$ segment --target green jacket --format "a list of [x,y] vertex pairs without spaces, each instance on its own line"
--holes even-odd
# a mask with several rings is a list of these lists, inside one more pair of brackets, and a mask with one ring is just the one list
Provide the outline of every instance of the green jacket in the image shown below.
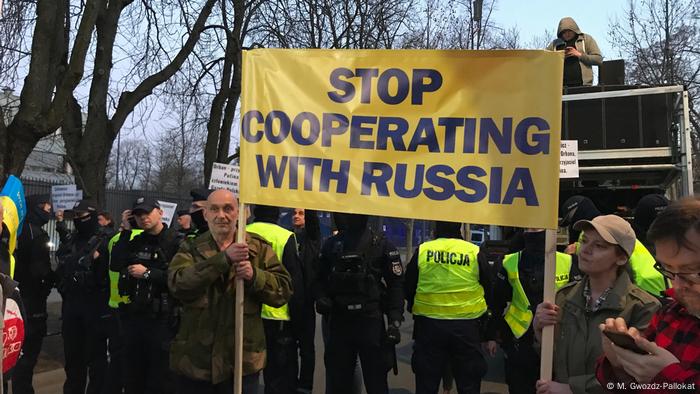
[[[230,378],[233,370],[234,332],[235,274],[224,252],[220,252],[211,234],[207,232],[197,237],[183,242],[168,268],[168,285],[173,296],[184,304],[179,331],[171,346],[170,355],[170,367],[175,372],[193,379],[208,381],[217,384]],[[254,234],[246,234],[251,264],[254,268],[254,279],[245,285],[244,318],[243,374],[247,375],[261,370],[265,364],[265,339],[261,314],[262,303],[276,307],[286,304],[292,293],[290,276],[276,256],[270,245]]]
[[612,289],[608,294],[600,309],[595,312],[586,312],[586,302],[583,293],[587,277],[581,281],[569,284],[559,290],[556,295],[556,303],[561,309],[560,322],[555,327],[554,354],[554,381],[568,384],[574,394],[593,393],[602,393],[607,392],[599,384],[595,377],[595,362],[602,353],[601,334],[598,326],[608,318],[623,317],[629,326],[644,331],[653,315],[661,305],[658,300],[632,283],[627,273],[623,272],[618,277]]

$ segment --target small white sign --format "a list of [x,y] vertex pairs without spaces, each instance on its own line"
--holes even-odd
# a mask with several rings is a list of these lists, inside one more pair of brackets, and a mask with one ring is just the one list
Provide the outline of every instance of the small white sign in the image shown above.
[[[73,209],[75,205],[81,199],[76,199],[77,195],[76,184],[70,185],[58,185],[52,186],[51,197],[53,209],[55,211],[64,211],[68,210]],[[82,191],[80,191],[80,196],[82,199]]]
[[209,189],[215,190],[218,189],[224,189],[232,191],[237,197],[239,194],[239,186],[240,168],[239,166],[220,163],[213,163],[212,173],[210,180]]
[[162,222],[166,224],[169,228],[177,210],[177,204],[169,202],[158,200],[158,204],[159,203],[163,212],[162,218]]
[[578,140],[562,140],[560,150],[560,178],[579,178],[578,150]]

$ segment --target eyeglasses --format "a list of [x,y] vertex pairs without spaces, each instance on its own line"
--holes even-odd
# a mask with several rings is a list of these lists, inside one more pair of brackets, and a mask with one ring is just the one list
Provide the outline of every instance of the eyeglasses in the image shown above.
[[700,272],[692,273],[678,273],[672,272],[667,270],[658,263],[654,265],[655,269],[661,273],[664,277],[670,280],[673,280],[677,277],[687,283],[692,284],[700,284]]

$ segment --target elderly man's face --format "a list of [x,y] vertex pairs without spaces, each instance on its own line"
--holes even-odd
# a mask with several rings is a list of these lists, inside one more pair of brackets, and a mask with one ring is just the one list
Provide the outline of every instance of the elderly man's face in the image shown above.
[[209,228],[213,235],[217,235],[221,236],[233,234],[237,225],[238,215],[238,204],[234,194],[227,190],[216,190],[209,195],[207,202],[207,207],[205,210],[205,215]]
[[676,275],[672,282],[676,297],[682,305],[686,307],[690,313],[700,317],[700,233],[694,229],[690,229],[685,235],[689,245],[679,245],[673,238],[663,239],[655,242],[656,252],[656,259],[666,271],[676,274],[680,273],[682,275]]

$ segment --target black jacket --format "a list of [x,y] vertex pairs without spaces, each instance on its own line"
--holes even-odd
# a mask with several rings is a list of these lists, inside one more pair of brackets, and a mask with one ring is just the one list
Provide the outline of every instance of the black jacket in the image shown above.
[[15,253],[16,263],[14,279],[19,283],[23,296],[35,296],[44,297],[48,295],[55,279],[51,267],[50,249],[49,245],[50,239],[48,233],[40,226],[30,221],[25,221],[20,235]]

